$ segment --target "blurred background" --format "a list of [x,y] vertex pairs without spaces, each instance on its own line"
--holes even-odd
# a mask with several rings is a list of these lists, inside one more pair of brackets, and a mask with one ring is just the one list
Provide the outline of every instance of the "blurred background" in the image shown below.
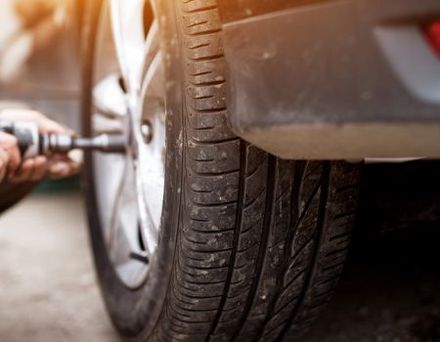
[[81,20],[80,1],[70,0],[0,0],[0,18],[2,25],[0,36],[0,108],[6,106],[29,106],[39,110],[75,129],[79,129],[80,65],[80,36]]
[[[346,270],[334,298],[321,318],[315,323],[304,341],[440,341],[440,247],[440,232],[438,228],[440,185],[438,178],[440,168],[423,168],[423,163],[413,163],[397,171],[379,166],[368,167],[365,171],[360,214],[355,232],[355,241]],[[0,341],[117,341],[101,300],[95,278],[87,234],[86,222],[78,179],[59,182],[44,183],[29,197],[0,217]],[[15,106],[33,107],[77,130],[80,126],[80,39],[81,18],[78,1],[42,0],[26,1],[0,0],[0,107]]]

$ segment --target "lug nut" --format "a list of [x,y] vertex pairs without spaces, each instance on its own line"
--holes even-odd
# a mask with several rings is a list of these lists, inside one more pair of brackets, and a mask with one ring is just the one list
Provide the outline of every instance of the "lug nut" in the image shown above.
[[151,142],[152,138],[152,127],[150,122],[148,121],[144,121],[141,125],[141,132],[143,139],[146,144],[148,144]]

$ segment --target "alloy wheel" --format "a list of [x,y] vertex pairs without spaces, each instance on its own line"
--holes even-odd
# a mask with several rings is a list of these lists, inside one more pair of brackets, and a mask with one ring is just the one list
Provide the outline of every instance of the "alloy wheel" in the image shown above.
[[105,3],[100,22],[95,56],[92,125],[94,133],[124,133],[127,138],[127,149],[124,155],[106,155],[99,153],[93,154],[94,171],[101,224],[109,257],[121,281],[129,288],[138,288],[148,276],[149,265],[154,257],[158,245],[164,192],[165,116],[165,94],[163,64],[160,48],[158,23],[155,18],[154,6],[148,1],[140,0],[125,1],[121,0],[111,0]]

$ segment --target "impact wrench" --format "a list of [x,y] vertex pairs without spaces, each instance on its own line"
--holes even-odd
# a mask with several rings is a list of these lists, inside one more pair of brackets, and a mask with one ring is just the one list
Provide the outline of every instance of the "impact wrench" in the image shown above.
[[127,140],[123,134],[116,135],[102,134],[89,138],[72,136],[65,134],[43,133],[39,133],[38,126],[36,123],[28,122],[16,122],[0,121],[0,131],[6,133],[13,135],[17,140],[21,155],[23,159],[32,158],[38,156],[43,156],[58,152],[62,153],[66,153],[72,150],[77,149],[93,151],[98,151],[108,153],[122,153],[126,151],[126,146]]

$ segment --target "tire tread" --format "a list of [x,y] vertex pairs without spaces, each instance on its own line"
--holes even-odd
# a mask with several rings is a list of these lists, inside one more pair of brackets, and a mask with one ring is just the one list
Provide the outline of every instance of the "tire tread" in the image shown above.
[[176,258],[169,293],[162,317],[153,334],[154,340],[203,341],[276,341],[299,336],[328,301],[338,280],[347,251],[356,208],[355,204],[359,177],[359,166],[341,162],[297,161],[280,160],[237,138],[230,130],[227,123],[225,66],[220,19],[216,0],[178,0],[176,5],[181,27],[185,91],[184,114],[185,178],[183,192],[182,228],[179,233]]

